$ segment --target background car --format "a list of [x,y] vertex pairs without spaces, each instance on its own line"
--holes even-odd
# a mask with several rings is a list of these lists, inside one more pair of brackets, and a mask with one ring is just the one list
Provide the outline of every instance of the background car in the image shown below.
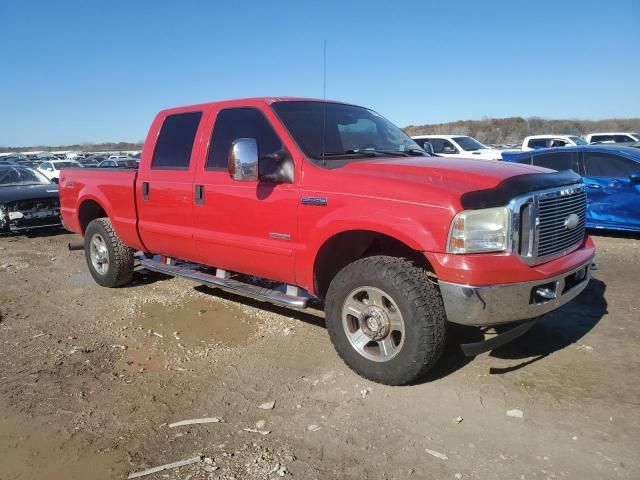
[[632,132],[609,132],[605,133],[592,133],[585,135],[585,141],[591,144],[602,143],[610,144],[608,143],[632,143],[640,141],[640,134]]
[[418,135],[411,138],[424,149],[427,142],[432,146],[433,152],[436,156],[462,158],[475,158],[491,160],[501,160],[501,151],[492,149],[474,139],[473,137],[462,135]]
[[85,158],[81,158],[77,161],[84,167],[96,167],[98,164],[106,159],[104,156],[92,155]]
[[61,225],[58,189],[57,185],[53,185],[45,176],[33,169],[18,165],[0,165],[0,233],[14,232]]
[[108,159],[101,162],[96,166],[99,168],[137,168],[140,163],[136,160],[128,157],[123,159]]
[[531,164],[556,170],[572,170],[583,176],[587,197],[586,227],[591,228],[640,232],[640,149],[623,146],[603,146],[590,145],[585,146],[544,149],[519,153],[504,153],[503,160],[513,162]]
[[43,162],[43,163],[36,169],[54,183],[58,183],[58,181],[60,174],[60,169],[65,168],[80,168],[83,166],[81,164],[75,161],[69,160],[54,160],[50,161]]

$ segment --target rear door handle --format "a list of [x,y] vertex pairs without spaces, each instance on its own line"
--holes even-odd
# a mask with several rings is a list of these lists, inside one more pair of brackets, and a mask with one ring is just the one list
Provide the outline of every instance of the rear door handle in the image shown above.
[[149,190],[150,190],[148,182],[143,182],[142,185],[142,194],[143,200],[149,200]]
[[603,188],[600,185],[596,184],[587,184],[587,187],[590,188],[594,189],[598,189]]
[[195,199],[195,204],[198,205],[203,205],[204,203],[204,185],[195,185],[195,189],[194,193]]

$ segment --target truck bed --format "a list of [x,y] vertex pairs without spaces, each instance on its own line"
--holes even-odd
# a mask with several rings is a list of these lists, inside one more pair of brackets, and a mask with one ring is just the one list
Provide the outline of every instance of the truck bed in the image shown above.
[[69,168],[61,171],[59,184],[61,211],[66,228],[83,235],[88,222],[84,222],[84,217],[94,208],[102,208],[110,219],[120,238],[129,246],[139,249],[144,249],[143,245],[137,231],[137,203],[135,194],[137,175],[137,169],[107,168]]

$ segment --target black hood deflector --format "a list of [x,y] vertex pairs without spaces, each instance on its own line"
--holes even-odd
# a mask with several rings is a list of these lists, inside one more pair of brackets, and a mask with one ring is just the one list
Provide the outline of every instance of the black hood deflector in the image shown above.
[[534,191],[557,187],[572,185],[582,182],[582,177],[571,170],[565,170],[560,172],[548,173],[534,173],[519,175],[505,179],[494,188],[469,192],[466,193],[461,196],[461,201],[463,209],[475,209],[506,206],[514,197]]

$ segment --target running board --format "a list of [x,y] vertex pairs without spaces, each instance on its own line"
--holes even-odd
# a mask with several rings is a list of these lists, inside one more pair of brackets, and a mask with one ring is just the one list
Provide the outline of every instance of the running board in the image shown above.
[[308,297],[289,295],[280,291],[266,288],[228,278],[223,278],[199,271],[191,263],[189,267],[178,264],[167,264],[154,260],[153,259],[139,259],[139,263],[146,269],[173,276],[185,278],[210,286],[263,301],[286,307],[303,309],[307,306]]

